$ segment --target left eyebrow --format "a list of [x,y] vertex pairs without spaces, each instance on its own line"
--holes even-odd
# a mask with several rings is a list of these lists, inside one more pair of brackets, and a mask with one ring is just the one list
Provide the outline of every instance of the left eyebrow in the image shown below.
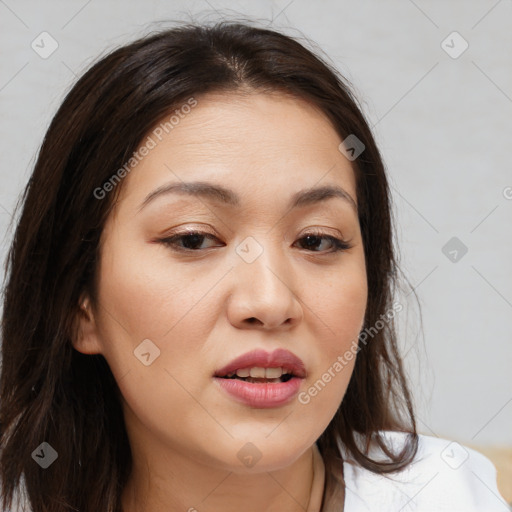
[[[240,207],[241,202],[239,196],[232,190],[213,183],[197,181],[198,182],[189,182],[169,183],[161,186],[149,193],[139,207],[138,211],[142,210],[146,205],[157,198],[171,193],[175,193],[183,195],[200,196],[215,202],[219,202],[236,207]],[[302,208],[314,204],[333,198],[338,198],[348,203],[354,210],[357,215],[357,204],[350,194],[340,187],[336,185],[327,185],[320,187],[305,189],[299,191],[293,194],[289,202],[288,209]]]

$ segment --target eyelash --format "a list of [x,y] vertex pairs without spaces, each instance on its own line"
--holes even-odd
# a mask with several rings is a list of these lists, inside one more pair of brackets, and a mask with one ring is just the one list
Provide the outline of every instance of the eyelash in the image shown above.
[[[178,252],[185,252],[187,253],[200,252],[202,249],[191,249],[178,246],[175,241],[193,236],[198,236],[208,238],[212,240],[216,239],[216,237],[210,233],[194,230],[174,234],[174,235],[158,240],[163,244]],[[333,244],[334,248],[328,251],[310,251],[313,253],[318,253],[331,254],[346,251],[353,246],[346,241],[319,231],[312,231],[307,233],[298,240],[303,240],[309,237],[313,237],[321,239],[327,239]]]

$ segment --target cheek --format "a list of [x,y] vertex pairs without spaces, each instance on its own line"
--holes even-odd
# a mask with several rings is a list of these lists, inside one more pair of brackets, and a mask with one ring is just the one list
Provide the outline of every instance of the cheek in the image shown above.
[[102,304],[100,321],[103,351],[120,389],[128,416],[126,424],[138,429],[141,424],[156,434],[171,439],[185,439],[194,431],[194,439],[204,430],[220,429],[214,434],[220,437],[225,433],[211,418],[200,403],[203,380],[198,379],[198,360],[219,312],[215,310],[216,304],[204,293],[215,286],[224,273],[219,269],[199,274],[190,268],[184,271],[168,262],[143,263],[144,254],[137,254],[133,251],[119,253],[109,261],[106,257],[101,268],[101,283],[100,296]]
[[[213,269],[201,271],[199,278],[197,269],[194,265],[176,266],[164,251],[159,251],[142,245],[126,249],[119,241],[110,245],[110,250],[102,261],[100,275],[100,301],[104,306],[102,320],[104,326],[110,326],[113,331],[107,334],[106,339],[116,340],[116,344],[133,345],[132,351],[136,344],[147,338],[158,344],[167,344],[168,338],[175,337],[178,344],[194,337],[194,332],[204,326],[208,326],[215,313],[211,306],[205,309],[203,299],[207,291],[213,288],[222,275],[222,269]],[[174,334],[183,331],[186,325],[188,337]],[[201,322],[190,321],[200,316]]]
[[[198,418],[204,416],[204,411],[189,395],[200,396],[202,381],[198,380],[197,362],[206,349],[202,346],[208,341],[208,335],[214,327],[223,303],[216,303],[209,294],[225,273],[221,267],[198,273],[193,265],[178,267],[167,258],[164,251],[150,262],[147,257],[148,250],[112,251],[102,260],[100,282],[100,301],[102,305],[100,321],[103,352],[126,401],[139,417],[150,423],[158,410],[158,425],[174,425],[172,430],[178,430],[183,423],[184,415]],[[180,410],[180,424],[175,426],[176,415],[172,411]]]
[[347,259],[346,263],[333,271],[330,275],[321,279],[317,276],[311,276],[308,286],[309,292],[307,296],[310,304],[310,313],[318,317],[317,326],[323,329],[324,335],[317,339],[322,340],[328,352],[338,352],[357,338],[363,326],[368,296],[366,273],[364,259],[358,258]]
[[[358,348],[358,337],[363,327],[367,301],[367,287],[366,270],[363,258],[346,258],[345,264],[335,269],[328,279],[317,276],[309,276],[309,289],[315,290],[308,294],[306,300],[312,305],[307,313],[311,319],[311,325],[315,325],[316,352],[317,358],[306,386],[298,397],[297,414],[301,414],[305,423],[314,431],[322,423],[326,428],[343,399],[354,369]],[[317,289],[311,288],[316,281]]]

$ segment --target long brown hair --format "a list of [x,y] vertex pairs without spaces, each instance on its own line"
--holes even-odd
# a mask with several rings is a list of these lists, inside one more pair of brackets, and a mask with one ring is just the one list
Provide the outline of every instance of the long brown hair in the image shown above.
[[[398,273],[393,237],[390,197],[384,166],[370,129],[347,83],[329,63],[291,36],[245,22],[223,21],[208,25],[188,23],[150,35],[113,51],[91,67],[68,93],[46,133],[33,173],[18,203],[21,212],[7,259],[2,326],[2,370],[0,386],[0,473],[3,510],[7,510],[23,490],[33,511],[60,512],[71,510],[91,512],[120,510],[120,496],[131,470],[131,455],[116,383],[103,355],[81,355],[72,346],[81,295],[86,291],[95,305],[100,234],[123,183],[101,200],[93,193],[129,160],[151,128],[190,98],[213,92],[235,92],[242,87],[260,92],[281,92],[312,102],[327,116],[342,139],[354,134],[366,148],[352,164],[356,175],[359,218],[365,253],[369,293],[364,328],[372,328],[390,308]],[[340,408],[317,442],[326,466],[325,511],[339,491],[341,460],[337,442],[341,441],[356,461],[373,472],[382,474],[406,468],[416,454],[418,440],[412,404],[398,351],[394,323],[388,319],[359,349],[352,377]],[[35,463],[31,454],[45,441],[58,452],[58,461],[44,470]],[[384,429],[408,432],[402,451],[394,453],[381,433]],[[370,459],[366,447],[372,439],[388,456],[388,461]]]

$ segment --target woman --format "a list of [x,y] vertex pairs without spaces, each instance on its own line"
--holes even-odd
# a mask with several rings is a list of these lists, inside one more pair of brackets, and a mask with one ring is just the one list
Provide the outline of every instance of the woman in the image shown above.
[[10,508],[22,481],[33,511],[212,511],[501,510],[493,464],[478,453],[446,441],[417,434],[413,410],[398,351],[393,319],[403,306],[392,299],[397,273],[393,247],[388,184],[376,143],[344,80],[322,60],[290,37],[246,24],[224,22],[212,26],[186,25],[149,36],[119,49],[99,61],[72,88],[52,122],[22,200],[22,210],[8,260],[2,338],[0,462],[3,508]]

